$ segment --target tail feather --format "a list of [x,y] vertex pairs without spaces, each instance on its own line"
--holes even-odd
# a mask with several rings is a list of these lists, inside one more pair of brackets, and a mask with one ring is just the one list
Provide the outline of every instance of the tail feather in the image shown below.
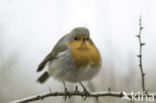
[[37,80],[37,82],[42,83],[43,83],[48,80],[49,76],[48,72],[47,71],[43,73]]

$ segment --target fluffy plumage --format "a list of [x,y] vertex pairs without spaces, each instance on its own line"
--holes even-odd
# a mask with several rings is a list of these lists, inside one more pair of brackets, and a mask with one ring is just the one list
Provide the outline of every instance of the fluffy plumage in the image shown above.
[[58,80],[62,81],[77,82],[88,80],[92,78],[99,72],[101,65],[101,57],[99,52],[96,47],[92,41],[90,37],[90,34],[88,29],[81,27],[77,27],[79,28],[74,28],[72,31],[61,38],[54,47],[53,49],[45,58],[40,64],[37,70],[38,71],[44,70],[43,69],[47,63],[48,62],[49,62],[48,69],[48,71],[47,71],[37,79],[38,82],[43,83],[51,76]]

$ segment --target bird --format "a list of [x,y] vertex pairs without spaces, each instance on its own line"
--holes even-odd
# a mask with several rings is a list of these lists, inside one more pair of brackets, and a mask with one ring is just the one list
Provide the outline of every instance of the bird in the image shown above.
[[84,92],[87,93],[88,93],[87,89],[85,87],[82,83],[83,81],[87,81],[91,79],[96,76],[99,72],[101,68],[101,64],[102,60],[99,50],[98,50],[90,36],[90,33],[88,29],[84,27],[77,27],[73,29],[68,33],[61,38],[56,44],[52,50],[43,60],[39,65],[37,69],[37,72],[39,72],[43,70],[48,63],[48,70],[45,71],[36,81],[42,84],[44,83],[49,79],[47,78],[52,77],[57,80],[62,82],[63,83],[65,92],[68,92],[65,82],[78,83],[82,86]]

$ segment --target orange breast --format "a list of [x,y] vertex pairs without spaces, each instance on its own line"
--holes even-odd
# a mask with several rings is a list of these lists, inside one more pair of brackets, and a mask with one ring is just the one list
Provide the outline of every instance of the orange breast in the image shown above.
[[93,67],[95,67],[99,65],[100,61],[100,55],[97,49],[93,43],[91,43],[88,41],[82,42],[84,41],[73,41],[75,42],[70,42],[66,44],[71,47],[71,52],[70,56],[74,63],[78,68],[85,67],[89,65]]

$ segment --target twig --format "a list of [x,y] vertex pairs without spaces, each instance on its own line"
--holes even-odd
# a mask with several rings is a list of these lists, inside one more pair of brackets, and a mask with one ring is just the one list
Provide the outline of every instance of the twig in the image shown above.
[[139,58],[139,65],[141,73],[142,83],[142,89],[145,93],[145,74],[143,70],[142,57],[142,47],[146,44],[142,42],[141,35],[143,29],[142,24],[142,18],[140,15],[139,24],[139,34],[137,36],[139,40],[139,55],[137,55]]
[[[34,101],[41,100],[47,97],[54,96],[65,96],[65,94],[64,92],[55,92],[51,93],[47,92],[49,93],[40,94],[29,97],[28,97],[18,100],[10,102],[11,103],[26,103]],[[115,92],[105,91],[107,92],[103,91],[105,92],[91,92],[86,96],[89,97],[95,97],[95,98],[107,96],[116,97],[122,97],[124,96],[122,92]],[[67,96],[79,96],[83,97],[87,95],[83,92],[82,92],[78,91],[80,92],[72,91],[67,94],[66,95]],[[127,96],[131,98],[132,98],[132,94],[131,93],[127,93]],[[152,94],[156,99],[156,93],[149,93],[147,94]],[[135,97],[137,97],[136,93],[134,93]]]

